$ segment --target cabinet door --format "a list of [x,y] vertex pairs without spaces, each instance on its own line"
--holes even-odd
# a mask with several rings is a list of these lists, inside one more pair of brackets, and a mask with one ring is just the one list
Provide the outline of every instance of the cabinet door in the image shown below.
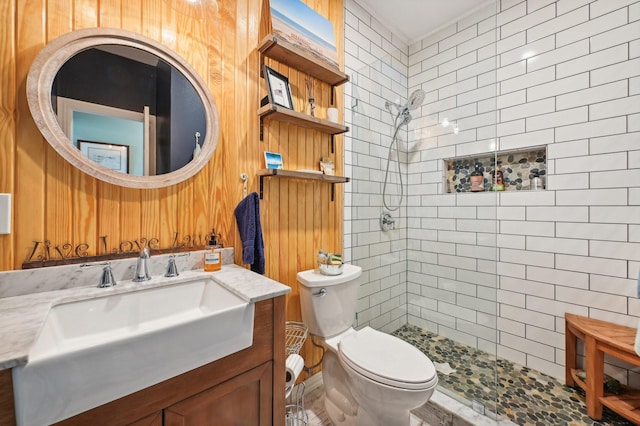
[[165,409],[164,416],[164,422],[166,426],[202,426],[206,425],[225,426],[264,426],[271,425],[272,419],[272,361],[260,366],[171,406]]
[[13,390],[12,373],[12,369],[7,369],[3,370],[0,370],[0,426],[14,426],[16,422],[14,410],[14,401]]
[[128,426],[163,426],[163,422],[162,411],[157,412],[129,424]]

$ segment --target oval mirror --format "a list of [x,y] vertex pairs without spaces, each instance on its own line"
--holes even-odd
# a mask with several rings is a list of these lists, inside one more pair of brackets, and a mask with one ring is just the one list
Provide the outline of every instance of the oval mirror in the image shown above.
[[27,80],[27,98],[34,121],[49,144],[72,165],[94,177],[113,184],[134,188],[156,188],[176,184],[196,174],[210,159],[217,145],[219,133],[219,119],[216,105],[205,83],[185,60],[159,43],[140,35],[119,29],[92,28],[72,32],[57,38],[42,49],[31,66]]

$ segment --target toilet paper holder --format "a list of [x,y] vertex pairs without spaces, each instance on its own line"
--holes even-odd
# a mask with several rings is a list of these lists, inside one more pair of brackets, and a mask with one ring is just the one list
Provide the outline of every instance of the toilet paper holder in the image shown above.
[[307,337],[308,330],[304,323],[291,321],[285,322],[285,353],[286,357],[285,366],[285,396],[288,401],[286,408],[286,426],[293,426],[306,425],[308,420],[304,406],[304,382],[295,387],[295,383],[304,367],[304,360],[299,353]]

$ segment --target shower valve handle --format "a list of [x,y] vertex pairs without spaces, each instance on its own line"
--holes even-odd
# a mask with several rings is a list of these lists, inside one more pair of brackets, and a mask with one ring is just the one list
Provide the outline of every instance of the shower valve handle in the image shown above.
[[383,231],[387,231],[391,229],[395,229],[395,221],[396,221],[389,213],[385,212],[383,212],[380,217],[380,226]]

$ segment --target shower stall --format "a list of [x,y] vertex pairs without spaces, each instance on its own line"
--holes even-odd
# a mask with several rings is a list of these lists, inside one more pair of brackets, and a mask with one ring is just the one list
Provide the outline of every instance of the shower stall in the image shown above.
[[[631,424],[610,412],[597,421],[588,417],[579,391],[565,385],[567,354],[585,367],[583,352],[566,351],[565,314],[570,313],[636,328],[640,312],[636,283],[640,267],[640,191],[638,187],[640,118],[640,0],[539,1],[531,0],[477,2],[478,7],[411,42],[396,37],[397,32],[371,14],[365,0],[345,0],[345,70],[352,78],[345,90],[345,118],[351,130],[345,138],[345,174],[353,179],[345,188],[345,259],[363,268],[356,327],[369,326],[401,337],[424,351],[439,370],[439,390],[481,412],[525,424]],[[640,373],[621,362],[605,359],[606,381],[640,389]]]
[[[345,195],[345,253],[349,261],[363,268],[356,327],[368,326],[391,333],[412,343],[425,352],[436,365],[440,378],[439,390],[489,416],[496,412],[497,387],[496,370],[497,334],[496,214],[498,197],[495,192],[472,193],[464,190],[466,181],[451,183],[450,170],[454,168],[460,177],[478,165],[487,172],[495,162],[496,94],[495,31],[482,35],[483,45],[471,48],[468,37],[449,37],[462,29],[462,23],[453,23],[439,32],[405,48],[401,43],[366,43],[354,34],[368,24],[376,26],[376,19],[362,19],[363,12],[355,2],[346,2],[347,41],[352,33],[358,46],[347,44],[345,63],[352,82],[346,87],[346,119],[351,131],[345,139],[346,174],[352,178]],[[464,30],[477,35],[495,13],[495,6],[488,5],[487,10],[465,20]],[[473,53],[474,59],[465,65],[465,49]],[[487,55],[477,66],[479,48]],[[393,34],[380,32],[393,41]]]

